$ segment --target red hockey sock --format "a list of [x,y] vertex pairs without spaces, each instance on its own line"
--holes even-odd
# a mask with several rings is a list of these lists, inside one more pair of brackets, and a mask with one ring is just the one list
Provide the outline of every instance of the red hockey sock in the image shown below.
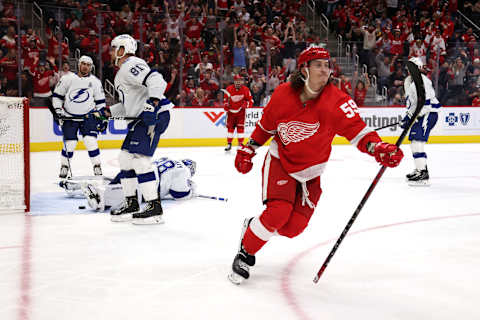
[[259,251],[267,242],[268,241],[264,241],[255,235],[252,231],[250,227],[249,226],[245,233],[242,242],[242,244],[245,250],[251,255],[255,255],[255,253]]

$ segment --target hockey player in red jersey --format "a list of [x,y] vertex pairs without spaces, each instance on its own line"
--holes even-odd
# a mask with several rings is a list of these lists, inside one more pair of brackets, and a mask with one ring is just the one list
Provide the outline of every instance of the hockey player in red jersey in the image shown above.
[[224,108],[227,112],[227,142],[228,144],[224,151],[229,151],[231,150],[235,127],[237,131],[237,138],[240,146],[243,145],[244,139],[245,109],[253,105],[253,99],[250,91],[247,87],[243,85],[243,78],[238,74],[234,76],[234,84],[227,87],[224,91]]
[[310,47],[301,53],[298,59],[297,68],[288,82],[277,87],[274,92],[247,144],[239,147],[235,160],[235,168],[242,173],[248,173],[252,167],[252,158],[256,154],[255,149],[263,145],[269,138],[273,136],[262,170],[262,199],[266,207],[259,216],[245,219],[243,226],[240,247],[234,259],[229,279],[235,284],[239,284],[244,280],[249,278],[249,268],[255,264],[255,255],[274,234],[293,238],[300,234],[306,227],[313,213],[321,194],[320,177],[324,170],[330,156],[332,139],[337,134],[346,138],[361,151],[374,157],[380,164],[390,167],[397,167],[403,157],[402,151],[394,145],[382,141],[376,132],[369,129],[360,117],[357,107],[354,101],[329,81],[331,71],[329,54],[327,50],[317,47]]

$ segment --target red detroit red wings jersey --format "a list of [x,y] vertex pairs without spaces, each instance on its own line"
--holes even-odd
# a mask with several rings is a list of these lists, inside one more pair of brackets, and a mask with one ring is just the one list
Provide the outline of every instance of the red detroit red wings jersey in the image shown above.
[[[314,100],[308,101],[304,104],[300,101],[299,92],[292,88],[290,83],[285,83],[276,88],[255,130],[252,134],[252,139],[262,144],[267,140],[269,136],[274,135],[270,148],[271,155],[280,159],[282,165],[289,174],[300,182],[305,182],[322,174],[331,152],[331,143],[336,134],[345,137],[362,151],[366,152],[366,141],[380,141],[378,135],[367,127],[359,115],[357,106],[351,98],[332,84],[327,84],[320,95]],[[370,139],[361,139],[367,135],[374,136]]]
[[252,106],[253,100],[250,91],[247,87],[243,85],[237,90],[234,85],[231,85],[226,88],[227,93],[224,94],[224,109],[229,112],[237,113],[243,108],[247,108]]

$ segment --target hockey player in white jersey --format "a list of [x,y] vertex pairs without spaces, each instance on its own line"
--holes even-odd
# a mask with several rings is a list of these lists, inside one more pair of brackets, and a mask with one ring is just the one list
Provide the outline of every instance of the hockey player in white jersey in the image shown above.
[[[415,164],[415,168],[413,172],[406,175],[407,181],[410,185],[429,185],[429,174],[427,166],[427,155],[424,150],[425,145],[428,140],[431,131],[437,123],[438,117],[438,111],[441,106],[435,95],[435,92],[431,80],[422,73],[422,78],[425,90],[425,104],[415,122],[410,130],[409,139],[411,142],[411,148]],[[401,123],[401,127],[405,128],[410,124],[411,118],[417,106],[417,97],[416,88],[410,74],[405,80],[404,88],[405,90],[407,112]],[[423,69],[423,63],[419,58],[415,57],[408,60],[417,65],[421,72]]]
[[[113,62],[119,69],[115,77],[114,84],[119,96],[120,103],[113,105],[105,112],[105,116],[119,116],[138,117],[138,120],[133,120],[128,123],[128,132],[122,145],[120,153],[118,158],[121,170],[121,182],[125,198],[124,205],[111,211],[111,220],[115,222],[130,220],[135,224],[154,224],[163,223],[162,216],[163,212],[157,190],[158,182],[151,164],[151,158],[155,151],[162,133],[167,129],[170,119],[170,110],[174,106],[164,95],[167,84],[159,72],[151,69],[145,61],[135,56],[137,45],[136,40],[129,35],[123,34],[114,38],[111,42],[110,54]],[[143,212],[139,212],[140,208],[136,196],[137,183],[147,204]]]
[[[161,199],[186,200],[196,196],[196,186],[192,179],[196,171],[196,162],[189,159],[175,160],[167,158],[161,158],[161,159],[153,161],[152,165],[156,168],[155,173],[161,182],[158,187],[157,191]],[[103,211],[109,208],[115,208],[121,205],[124,199],[122,186],[120,182],[120,172],[115,178],[111,179],[106,177],[102,180],[93,180],[86,178],[82,180],[61,180],[60,187],[64,188],[67,193],[77,195],[81,193],[87,200],[90,207],[97,211]]]
[[97,138],[98,132],[104,131],[108,124],[108,120],[98,118],[99,112],[105,108],[105,97],[101,82],[97,77],[91,74],[93,63],[92,59],[88,56],[80,56],[78,63],[78,74],[70,73],[62,76],[55,88],[52,97],[52,102],[57,117],[64,119],[72,118],[72,120],[63,120],[60,122],[63,134],[64,145],[61,154],[61,165],[59,178],[67,178],[70,163],[69,159],[73,157],[73,153],[78,141],[78,131],[83,136],[83,140],[86,147],[93,166],[94,175],[102,175],[100,156],[100,151],[98,147]]

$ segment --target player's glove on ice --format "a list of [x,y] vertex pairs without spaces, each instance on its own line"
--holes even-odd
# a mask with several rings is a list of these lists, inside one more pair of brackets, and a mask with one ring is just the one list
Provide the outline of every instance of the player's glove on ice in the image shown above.
[[411,119],[409,115],[408,114],[401,120],[400,125],[400,127],[403,129],[405,129],[410,125]]
[[244,174],[249,172],[252,168],[253,164],[251,159],[255,156],[256,153],[255,153],[254,149],[250,146],[240,146],[237,151],[236,157],[235,160],[235,166],[236,168],[239,172]]
[[144,109],[143,110],[141,114],[140,112],[140,117],[144,123],[148,126],[153,125],[156,123],[156,118],[158,109],[150,99],[148,99],[144,105]]
[[384,142],[380,142],[375,145],[373,152],[373,156],[375,157],[376,161],[385,166],[390,167],[394,167],[398,166],[404,156],[402,150],[396,146],[396,145]]

